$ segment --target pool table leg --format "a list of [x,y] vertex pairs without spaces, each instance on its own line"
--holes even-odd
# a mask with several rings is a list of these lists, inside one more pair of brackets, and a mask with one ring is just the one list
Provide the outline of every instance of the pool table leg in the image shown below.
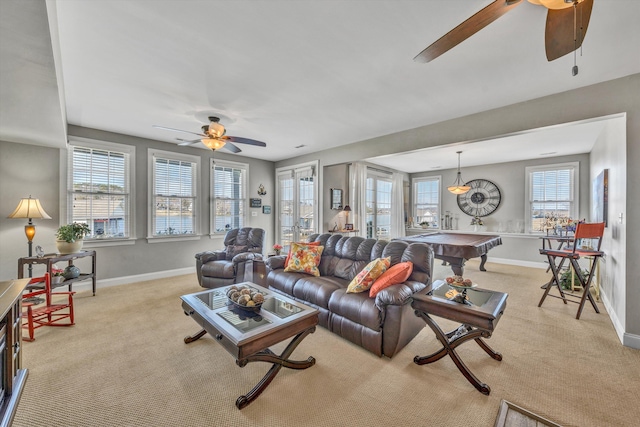
[[485,254],[481,255],[481,262],[479,268],[480,271],[487,271],[484,266],[487,260],[487,256],[488,255]]

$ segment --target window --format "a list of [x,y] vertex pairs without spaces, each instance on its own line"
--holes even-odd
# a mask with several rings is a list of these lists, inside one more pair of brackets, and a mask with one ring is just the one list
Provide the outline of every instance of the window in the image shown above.
[[577,162],[564,164],[548,165],[540,167],[526,167],[527,181],[526,215],[527,227],[531,232],[541,232],[553,226],[558,218],[578,218],[578,186],[579,166]]
[[423,178],[415,178],[412,180],[413,190],[413,218],[414,226],[420,226],[424,221],[429,223],[428,228],[439,228],[440,197],[440,177],[425,177]]
[[194,236],[198,233],[197,220],[198,204],[197,189],[199,157],[171,152],[149,149],[149,158],[151,175],[149,196],[151,209],[150,210],[149,233],[150,237],[163,237]]
[[368,167],[367,174],[365,196],[365,215],[367,228],[366,233],[367,238],[386,239],[391,239],[391,212],[392,190],[393,186],[392,181],[392,176],[385,172],[380,172]]
[[211,159],[211,188],[213,205],[212,210],[211,229],[213,233],[224,233],[230,229],[241,228],[244,226],[246,219],[246,184],[248,180],[247,176],[248,164],[225,161]]
[[135,156],[135,147],[119,144],[75,138],[70,140],[67,161],[67,180],[66,185],[68,193],[66,211],[67,223],[79,222],[88,224],[91,232],[85,239],[126,239],[133,236],[133,209],[131,201],[134,200],[132,179]]

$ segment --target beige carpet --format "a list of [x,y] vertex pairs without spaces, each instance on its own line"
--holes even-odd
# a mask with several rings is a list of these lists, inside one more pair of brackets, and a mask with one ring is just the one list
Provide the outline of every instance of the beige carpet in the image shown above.
[[[392,360],[375,356],[320,328],[301,343],[292,356],[302,359],[314,355],[318,364],[304,371],[282,369],[268,389],[252,404],[240,412],[234,405],[236,398],[250,390],[269,368],[265,363],[252,363],[243,368],[236,367],[233,358],[209,336],[186,346],[182,338],[198,329],[196,323],[182,312],[179,295],[200,291],[194,275],[99,289],[96,298],[83,288],[76,296],[76,325],[69,328],[42,328],[36,331],[36,342],[23,344],[23,362],[30,372],[14,423],[14,427],[89,426],[367,426],[492,426],[503,398],[564,426],[633,426],[640,420],[640,351],[621,346],[602,304],[599,315],[587,304],[580,320],[575,320],[576,304],[564,305],[560,300],[548,299],[541,309],[537,306],[547,274],[540,270],[487,263],[488,273],[477,272],[477,263],[469,262],[465,275],[484,287],[509,293],[507,310],[489,344],[504,355],[502,363],[492,359],[473,342],[467,342],[457,349],[471,370],[492,388],[491,396],[484,396],[468,383],[448,357],[430,365],[418,366],[412,362],[414,355],[424,355],[440,348],[430,329],[426,328]],[[442,278],[451,272],[438,264],[435,276]]]

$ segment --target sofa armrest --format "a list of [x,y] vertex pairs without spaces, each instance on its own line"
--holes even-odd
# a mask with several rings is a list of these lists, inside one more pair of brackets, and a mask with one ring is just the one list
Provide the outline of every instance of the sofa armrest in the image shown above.
[[232,260],[233,263],[236,264],[250,260],[262,260],[262,254],[258,253],[250,252],[243,252],[234,256]]
[[204,252],[196,253],[195,257],[202,265],[210,261],[222,260],[226,260],[226,251],[206,251]]
[[384,308],[389,305],[403,305],[411,302],[411,298],[414,293],[424,290],[427,286],[424,283],[416,281],[409,281],[399,284],[390,286],[380,291],[376,296],[375,304],[378,308],[380,310],[384,312]]
[[286,255],[275,255],[277,256],[272,256],[267,259],[265,263],[269,271],[279,269],[283,269],[284,267],[285,262],[286,258]]

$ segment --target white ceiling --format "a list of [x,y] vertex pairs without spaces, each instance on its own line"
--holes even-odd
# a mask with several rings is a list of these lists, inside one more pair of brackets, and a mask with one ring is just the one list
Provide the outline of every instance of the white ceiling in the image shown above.
[[[411,61],[421,50],[490,2],[486,0],[377,1],[287,0],[252,1],[46,0],[50,30],[42,25],[42,11],[32,11],[40,1],[2,0],[2,11],[15,11],[10,18],[3,12],[2,32],[20,34],[9,42],[3,36],[0,45],[3,65],[8,57],[15,65],[0,77],[3,95],[11,92],[13,104],[1,103],[0,138],[21,142],[44,143],[47,133],[41,117],[49,111],[44,102],[27,99],[20,87],[30,67],[49,72],[36,83],[49,91],[57,89],[59,116],[70,124],[174,143],[176,137],[189,136],[153,128],[153,124],[197,132],[210,114],[220,116],[230,135],[266,141],[267,149],[242,145],[243,155],[276,161],[544,96],[640,72],[640,57],[637,52],[640,41],[640,0],[596,0],[581,56],[577,58],[580,74],[572,77],[573,54],[548,63],[544,51],[545,8],[525,1],[501,18],[428,65]],[[27,138],[15,136],[20,126],[42,132]],[[34,63],[33,53],[42,52],[46,63]],[[28,35],[39,42],[26,46],[20,41]],[[472,156],[463,153],[463,164],[470,165]],[[493,150],[499,154],[514,150]],[[9,110],[22,113],[6,115]]]

